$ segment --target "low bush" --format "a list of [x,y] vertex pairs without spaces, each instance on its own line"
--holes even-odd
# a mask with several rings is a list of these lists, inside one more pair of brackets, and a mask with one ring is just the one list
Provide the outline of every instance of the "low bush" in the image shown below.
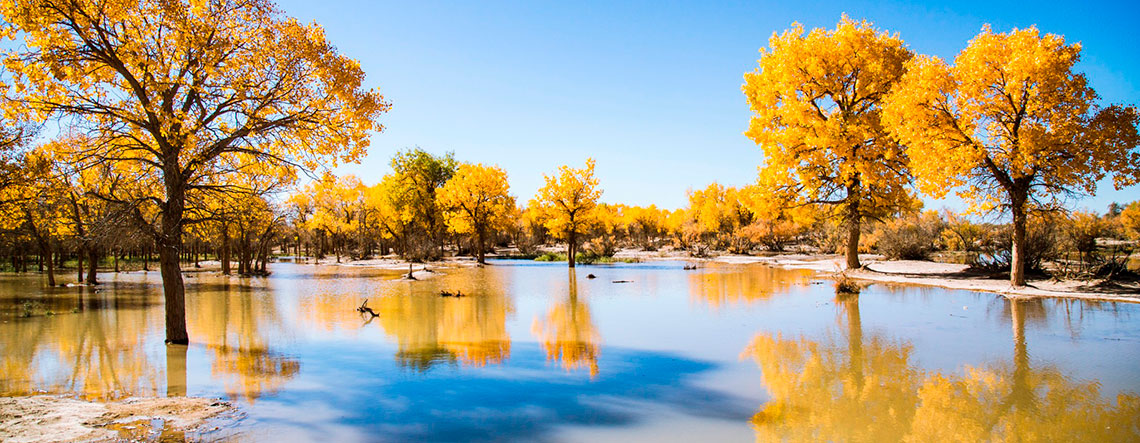
[[889,259],[914,260],[924,260],[929,259],[931,254],[941,248],[941,234],[946,223],[938,213],[933,211],[926,212],[887,221],[878,227],[875,232],[876,242],[875,246],[878,251]]

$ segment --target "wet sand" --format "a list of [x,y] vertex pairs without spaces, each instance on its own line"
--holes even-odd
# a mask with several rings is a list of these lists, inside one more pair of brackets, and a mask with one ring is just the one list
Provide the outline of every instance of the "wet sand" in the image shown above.
[[90,402],[62,396],[41,395],[24,397],[0,397],[0,442],[47,442],[141,440],[156,440],[160,437],[197,430],[203,427],[208,419],[233,409],[230,403],[215,399],[184,397],[160,398],[131,398],[110,402]]

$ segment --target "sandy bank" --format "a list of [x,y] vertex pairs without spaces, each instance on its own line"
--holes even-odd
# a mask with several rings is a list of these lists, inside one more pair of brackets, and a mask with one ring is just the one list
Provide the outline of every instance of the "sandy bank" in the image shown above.
[[[1140,286],[1135,283],[1112,284],[1097,280],[1065,280],[1059,281],[1048,278],[1029,278],[1025,287],[1015,288],[1010,285],[1007,278],[996,278],[969,272],[968,265],[908,260],[895,261],[883,260],[881,256],[860,255],[864,269],[845,273],[850,277],[868,281],[928,286],[996,293],[1011,297],[1051,297],[1140,303]],[[791,254],[764,257],[728,255],[717,257],[711,261],[736,264],[757,263],[793,269],[807,269],[828,273],[837,273],[846,270],[845,261],[842,256],[828,255]]]
[[66,397],[45,395],[25,397],[0,397],[0,442],[38,442],[148,440],[196,430],[204,425],[207,419],[233,409],[229,403],[214,399],[181,397],[163,398],[133,398],[112,402],[90,402]]

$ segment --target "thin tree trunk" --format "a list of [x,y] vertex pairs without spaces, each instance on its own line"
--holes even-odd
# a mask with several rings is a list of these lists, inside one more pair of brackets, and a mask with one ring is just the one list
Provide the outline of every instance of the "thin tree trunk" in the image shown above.
[[477,229],[477,245],[478,263],[485,264],[485,251],[484,247],[485,241],[485,233],[483,228]]
[[222,229],[222,234],[221,257],[220,256],[222,273],[226,275],[231,275],[230,258],[230,242],[228,234],[228,225],[223,224]]
[[575,268],[576,260],[576,246],[577,234],[575,229],[571,227],[568,237],[569,244],[568,247],[568,268]]
[[52,254],[50,241],[40,241],[40,250],[41,256],[46,256],[47,272],[48,282],[49,286],[55,286],[54,269],[54,265],[52,259]]
[[1011,256],[1010,282],[1013,287],[1021,287],[1025,285],[1025,249],[1027,217],[1023,198],[1014,197],[1012,202],[1011,209],[1013,213],[1013,234]]
[[77,263],[77,283],[84,283],[84,261],[85,251],[83,247],[76,253]]

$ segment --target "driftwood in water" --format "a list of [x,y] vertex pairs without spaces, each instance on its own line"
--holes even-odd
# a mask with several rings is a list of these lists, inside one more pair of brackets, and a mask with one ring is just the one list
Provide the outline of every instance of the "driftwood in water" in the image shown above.
[[378,317],[379,314],[378,314],[372,310],[372,308],[366,306],[367,302],[367,299],[365,299],[361,306],[357,308],[357,311],[361,313],[366,313],[371,314],[372,317]]

